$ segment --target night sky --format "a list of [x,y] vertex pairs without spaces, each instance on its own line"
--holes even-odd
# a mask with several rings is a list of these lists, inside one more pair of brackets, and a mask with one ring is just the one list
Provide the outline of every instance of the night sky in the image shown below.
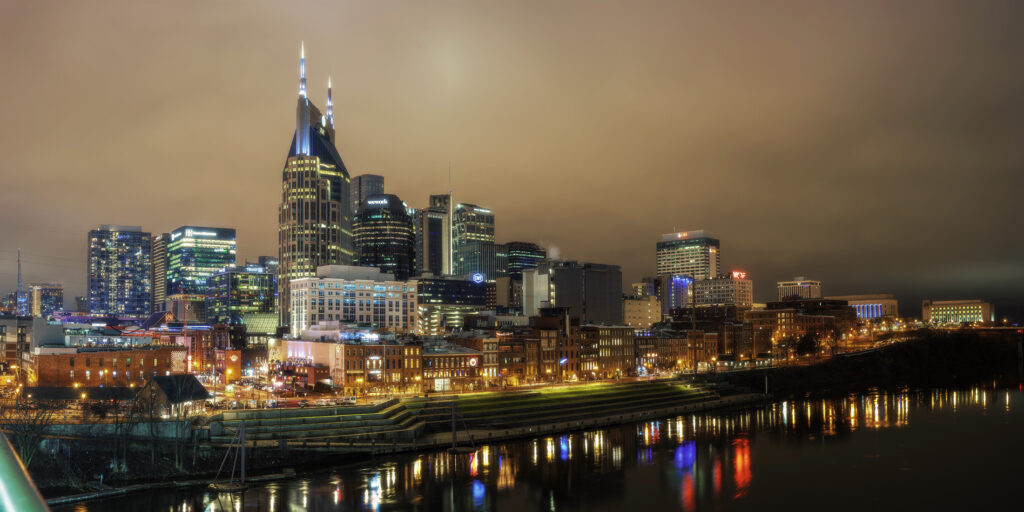
[[822,280],[825,294],[896,293],[905,314],[920,314],[920,298],[981,298],[996,302],[998,315],[1020,316],[1024,296],[1024,237],[1019,220],[1024,179],[1024,1],[683,2],[507,1],[267,2],[1,2],[0,7],[0,212],[0,291],[15,288],[17,247],[24,249],[24,281],[63,280],[68,306],[85,291],[86,231],[101,224],[139,225],[154,234],[188,224],[237,228],[240,259],[275,254],[281,172],[294,126],[300,40],[305,40],[310,98],[322,108],[329,74],[333,77],[338,149],[352,174],[384,174],[387,189],[413,206],[426,206],[428,194],[446,192],[451,161],[455,200],[489,206],[497,216],[497,241],[540,241],[560,257],[623,265],[625,284],[654,270],[654,246],[662,233],[704,228],[721,238],[724,268],[749,271],[758,301],[775,297],[775,281],[801,275]]

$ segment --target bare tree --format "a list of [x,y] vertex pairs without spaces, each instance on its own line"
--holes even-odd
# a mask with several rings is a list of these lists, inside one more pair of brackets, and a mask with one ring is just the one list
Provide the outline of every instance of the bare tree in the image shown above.
[[13,401],[0,403],[0,429],[7,435],[26,467],[30,466],[32,460],[39,449],[41,441],[46,436],[46,432],[56,419],[56,412],[62,407],[59,403],[47,401],[32,401],[20,396]]

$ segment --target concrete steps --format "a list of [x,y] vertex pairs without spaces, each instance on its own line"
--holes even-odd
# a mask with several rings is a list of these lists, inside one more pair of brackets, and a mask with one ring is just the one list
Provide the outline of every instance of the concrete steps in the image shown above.
[[228,443],[236,434],[241,423],[245,422],[247,440],[256,441],[279,440],[287,441],[316,440],[328,440],[347,441],[387,439],[392,440],[410,440],[415,438],[423,428],[424,424],[415,413],[406,408],[399,400],[395,399],[372,406],[228,411],[211,419],[210,438],[211,443]]

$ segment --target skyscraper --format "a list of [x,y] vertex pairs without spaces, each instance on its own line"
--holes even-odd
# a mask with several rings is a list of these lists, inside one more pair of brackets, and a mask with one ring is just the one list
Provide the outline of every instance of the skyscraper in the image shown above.
[[543,262],[535,268],[526,270],[523,274],[523,311],[526,316],[537,316],[542,308],[553,307],[567,307],[570,315],[579,317],[583,323],[598,323],[618,325],[623,322],[623,308],[621,271],[619,266],[571,261],[548,261]]
[[452,222],[452,245],[453,257],[462,246],[477,242],[495,242],[495,218],[490,209],[471,204],[459,204],[453,209]]
[[349,174],[335,146],[335,134],[330,79],[328,83],[326,114],[322,114],[307,96],[303,47],[300,59],[299,97],[297,101],[295,130],[282,176],[282,201],[279,208],[279,298],[279,318],[282,325],[286,325],[290,318],[290,280],[302,277],[313,277],[319,265],[349,265],[354,259],[350,197],[350,179]]
[[241,323],[241,318],[245,315],[256,313],[271,313],[274,308],[274,275],[264,266],[253,263],[246,263],[246,265],[228,266],[206,278],[206,289],[205,310],[207,322],[236,324]]
[[422,214],[422,228],[421,236],[423,257],[418,263],[420,273],[429,272],[435,276],[448,275],[452,273],[452,203],[450,194],[430,195],[430,203],[427,209]]
[[372,174],[363,174],[352,178],[350,190],[351,213],[354,218],[362,203],[367,200],[370,196],[384,194],[384,177]]
[[88,293],[89,313],[97,315],[110,315],[142,318],[150,313],[151,288],[150,265],[151,235],[137,226],[102,225],[99,229],[91,230],[88,238],[87,287]]
[[489,242],[471,242],[462,245],[456,250],[454,274],[460,276],[479,274],[488,282],[507,275],[508,259],[506,245]]
[[29,286],[29,295],[31,310],[31,315],[37,317],[48,317],[54,313],[64,309],[63,285],[59,283],[34,283]]
[[712,278],[718,276],[720,267],[720,243],[718,239],[712,237],[712,233],[702,230],[664,234],[656,248],[657,272],[658,276],[685,275],[695,280]]
[[152,237],[151,248],[151,307],[153,312],[163,311],[165,307],[165,302],[167,294],[167,245],[170,238],[170,233],[162,233]]
[[393,274],[396,280],[401,281],[407,280],[414,273],[415,251],[415,238],[412,222],[408,215],[407,207],[397,196],[390,194],[371,195],[363,201],[362,206],[355,219],[353,228],[357,262],[358,266],[371,266],[379,268],[384,273]]
[[189,294],[187,295],[204,295],[206,290],[206,278],[228,266],[234,265],[236,261],[236,234],[235,229],[191,226],[184,226],[172,231],[167,242],[166,251],[167,266],[166,270],[168,295]]

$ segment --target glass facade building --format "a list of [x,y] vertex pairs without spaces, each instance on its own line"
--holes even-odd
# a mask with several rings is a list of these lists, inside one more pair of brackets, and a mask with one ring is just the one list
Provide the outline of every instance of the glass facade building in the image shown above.
[[546,250],[534,243],[513,241],[505,244],[507,259],[507,276],[521,280],[523,271],[527,269],[534,268],[547,257]]
[[151,250],[151,298],[152,312],[164,311],[167,294],[167,245],[170,238],[170,233],[163,233],[152,237]]
[[405,204],[396,195],[386,194],[376,194],[364,200],[353,225],[357,265],[376,267],[402,281],[406,280],[415,273],[415,232]]
[[63,285],[58,283],[34,283],[29,286],[30,311],[32,316],[39,317],[47,317],[64,309],[64,294]]
[[275,281],[275,276],[265,267],[258,264],[248,263],[245,265],[231,266],[213,274],[206,279],[206,305],[205,310],[207,322],[236,324],[242,323],[242,316],[257,313],[270,313],[274,311]]
[[[458,204],[453,211],[452,220],[452,246],[453,254],[457,254],[460,247],[477,242],[486,242],[495,243],[495,218],[490,209],[471,204]],[[460,274],[456,269],[453,273]]]
[[351,193],[350,204],[351,212],[353,219],[361,207],[363,202],[375,195],[384,194],[384,177],[372,174],[364,174],[351,178],[350,195]]
[[236,233],[234,229],[191,226],[183,226],[171,232],[167,244],[167,295],[189,294],[201,295],[206,293],[206,279],[210,276],[226,267],[236,265]]
[[461,246],[456,250],[455,265],[455,274],[461,276],[477,274],[482,274],[485,280],[491,281],[507,275],[508,260],[506,246],[502,244],[496,244],[492,242],[472,242]]
[[91,230],[88,236],[88,281],[87,285],[89,313],[95,315],[107,315],[141,318],[150,315],[151,288],[150,265],[151,235],[137,226],[102,225],[99,229]]

